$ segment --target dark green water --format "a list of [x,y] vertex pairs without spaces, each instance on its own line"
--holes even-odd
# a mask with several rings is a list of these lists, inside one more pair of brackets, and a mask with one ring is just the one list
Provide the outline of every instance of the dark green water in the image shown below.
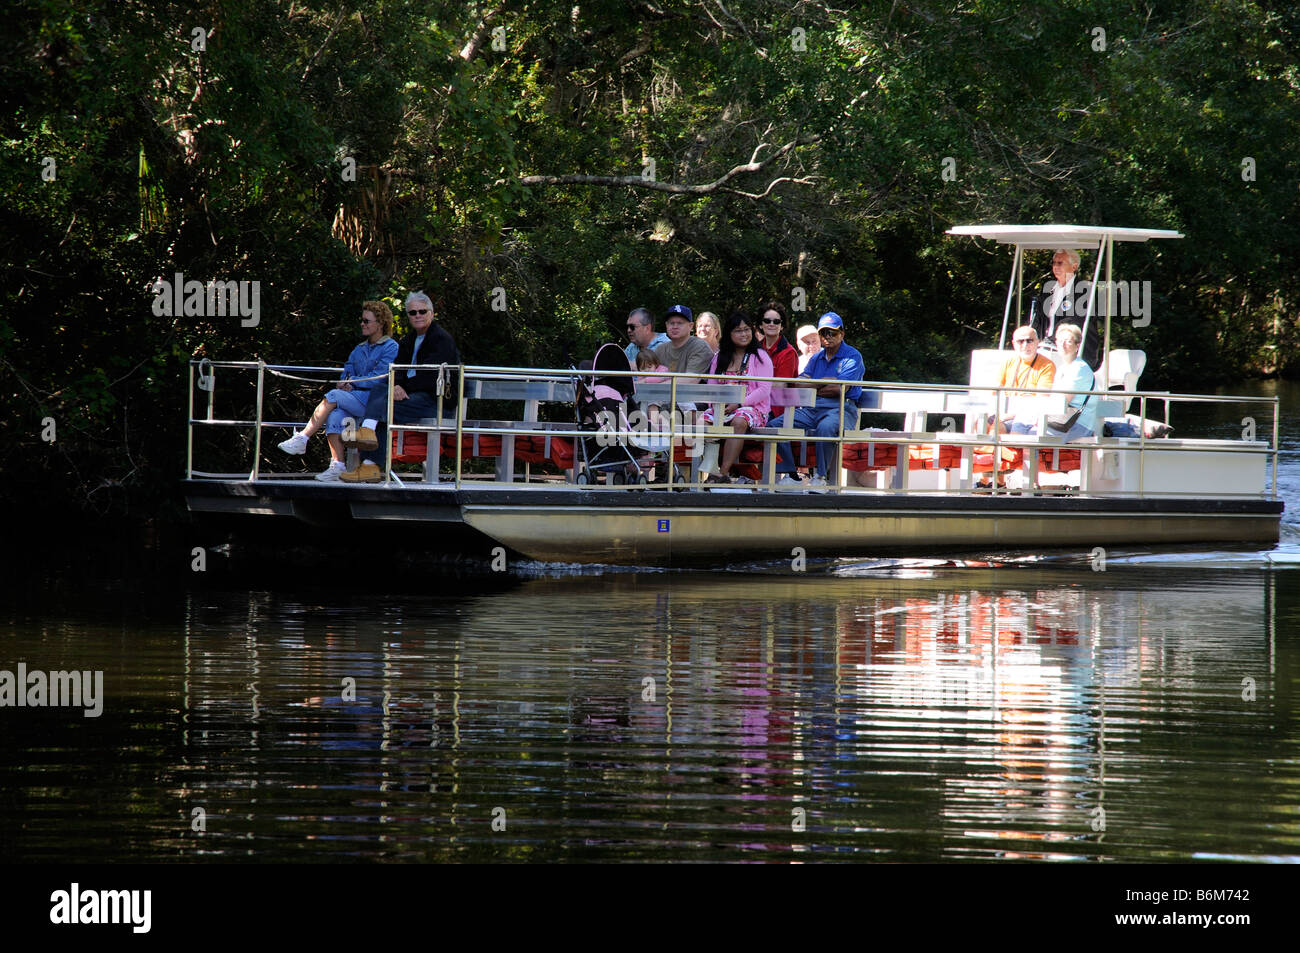
[[[1288,431],[1279,478],[1290,508],[1282,545],[1270,552],[1112,553],[1098,572],[1084,553],[1046,558],[992,553],[978,563],[841,561],[796,574],[784,565],[735,567],[729,573],[569,572],[547,566],[484,582],[439,575],[400,595],[349,596],[342,591],[386,588],[358,577],[336,586],[168,589],[143,581],[95,586],[55,574],[0,603],[0,668],[103,670],[103,714],[88,719],[76,708],[0,708],[0,859],[21,861],[294,860],[942,860],[1053,859],[1087,861],[1300,860],[1300,554],[1295,523],[1300,506],[1300,436]],[[1231,413],[1187,418],[1180,430],[1238,427]]]

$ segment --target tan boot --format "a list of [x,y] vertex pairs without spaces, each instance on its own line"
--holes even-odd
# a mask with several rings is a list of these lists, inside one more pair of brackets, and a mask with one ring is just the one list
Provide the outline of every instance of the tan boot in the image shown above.
[[365,451],[374,450],[378,449],[378,442],[377,435],[374,429],[366,427],[358,427],[355,433],[355,444],[358,449]]
[[364,462],[356,470],[344,472],[340,476],[340,480],[347,483],[377,483],[382,481],[382,473],[376,464]]

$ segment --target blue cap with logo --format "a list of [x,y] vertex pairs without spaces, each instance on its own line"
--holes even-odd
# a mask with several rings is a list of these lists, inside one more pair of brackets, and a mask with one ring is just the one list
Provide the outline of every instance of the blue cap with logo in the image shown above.
[[669,317],[676,315],[684,317],[686,321],[693,323],[693,312],[689,307],[680,304],[676,304],[667,309],[665,321]]
[[820,317],[817,326],[818,331],[829,328],[842,330],[844,325],[840,316],[834,312],[827,312]]

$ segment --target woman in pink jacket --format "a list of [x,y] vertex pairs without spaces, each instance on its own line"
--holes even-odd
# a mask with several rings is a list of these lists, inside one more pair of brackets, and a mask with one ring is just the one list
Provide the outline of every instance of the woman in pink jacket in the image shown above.
[[[774,373],[772,362],[761,343],[761,337],[750,318],[742,312],[736,311],[728,318],[722,329],[719,349],[710,366],[710,374],[715,376],[712,382],[719,384],[736,383],[735,377],[747,378],[743,403],[725,405],[723,423],[730,422],[737,437],[723,440],[722,459],[715,476],[712,464],[716,459],[717,443],[708,443],[702,469],[710,473],[707,483],[731,483],[730,472],[738,461],[743,441],[741,436],[753,428],[765,426],[770,408],[771,382],[752,378],[772,377]],[[700,422],[706,424],[713,424],[713,407],[701,414]]]

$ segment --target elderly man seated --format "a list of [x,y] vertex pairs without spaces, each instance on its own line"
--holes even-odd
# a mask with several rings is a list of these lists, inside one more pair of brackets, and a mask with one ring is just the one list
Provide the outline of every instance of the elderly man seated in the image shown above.
[[[998,387],[1010,387],[1047,390],[1052,388],[1057,366],[1052,360],[1038,351],[1039,343],[1037,334],[1031,326],[1016,327],[1013,337],[1016,356],[1008,360],[1002,369],[998,382]],[[1002,433],[1031,434],[1035,432],[1036,416],[1028,415],[999,421]],[[1007,395],[1004,391],[1003,398],[1034,397],[1031,393],[1019,392]]]
[[[862,354],[846,343],[843,321],[837,313],[827,312],[819,318],[817,329],[822,349],[811,357],[800,377],[812,381],[817,393],[815,406],[798,408],[793,423],[809,434],[821,437],[836,437],[842,432],[841,405],[841,390],[845,391],[843,402],[846,414],[856,414],[856,405],[862,390],[857,386],[845,388],[834,381],[859,381],[863,379],[864,365]],[[835,452],[835,444],[829,441],[819,441],[816,445],[816,468],[809,486],[825,487]]]
[[[997,382],[998,387],[1051,390],[1057,367],[1052,360],[1038,351],[1038,335],[1030,325],[1016,327],[1013,337],[1016,356],[1008,360],[1003,367]],[[1014,416],[1009,419],[999,419],[997,425],[1002,433],[1028,435],[1036,433],[1037,415],[1030,413],[1023,416]],[[1009,394],[1003,390],[999,402],[1042,396],[1022,391]],[[998,486],[1004,486],[1007,470],[998,469],[996,476]],[[991,489],[993,484],[989,481],[976,484],[978,489]]]
[[632,368],[636,368],[638,355],[645,350],[651,350],[669,340],[666,334],[654,331],[654,317],[647,308],[637,308],[629,313],[626,328],[630,342],[624,351]]

